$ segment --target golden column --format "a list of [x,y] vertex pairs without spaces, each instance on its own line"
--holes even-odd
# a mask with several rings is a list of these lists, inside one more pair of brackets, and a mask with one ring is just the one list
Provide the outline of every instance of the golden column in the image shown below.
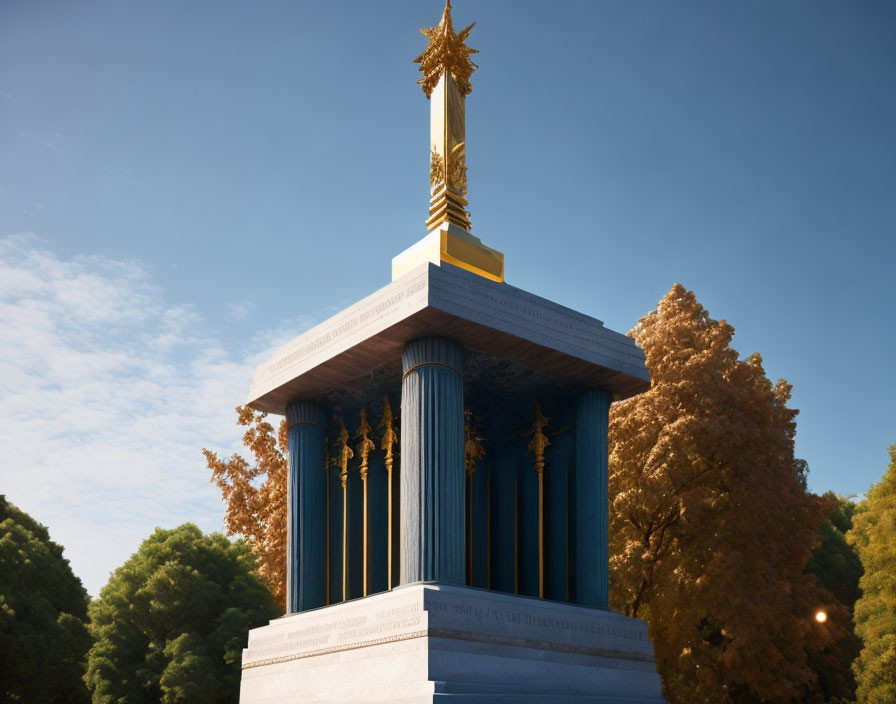
[[466,198],[467,191],[465,117],[465,98],[473,89],[469,78],[477,67],[470,58],[476,51],[465,44],[473,24],[458,33],[454,31],[449,0],[439,23],[434,27],[421,30],[430,43],[416,60],[423,75],[419,82],[430,103],[430,182],[431,196],[429,214],[426,224],[429,235],[393,260],[393,280],[424,261],[449,263],[498,282],[504,281],[504,255],[486,246],[469,232],[471,227]]

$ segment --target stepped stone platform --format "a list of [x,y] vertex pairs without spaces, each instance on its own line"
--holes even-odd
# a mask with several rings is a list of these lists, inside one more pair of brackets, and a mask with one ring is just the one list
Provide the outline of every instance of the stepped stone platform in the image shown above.
[[477,703],[659,704],[664,701],[645,622],[604,610],[462,586],[433,583],[416,583],[356,600],[282,617],[250,633],[242,664],[241,704],[292,704],[296,702],[375,702],[399,704],[450,701]]

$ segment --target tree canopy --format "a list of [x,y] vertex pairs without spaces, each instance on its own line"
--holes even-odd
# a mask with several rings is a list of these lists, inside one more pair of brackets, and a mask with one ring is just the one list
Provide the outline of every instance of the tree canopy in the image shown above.
[[[823,600],[831,603],[835,600],[841,603],[851,616],[855,602],[861,594],[859,582],[863,569],[855,547],[847,543],[846,533],[852,528],[852,519],[857,509],[857,504],[846,497],[830,495],[832,508],[820,530],[821,543],[814,551],[806,570],[816,576],[820,585],[830,596]],[[856,683],[851,667],[861,648],[861,641],[851,632],[820,650],[811,648],[808,652],[809,664],[818,679],[820,696],[810,701],[835,702],[855,700]]]
[[[648,621],[667,698],[676,703],[790,702],[818,689],[817,679],[807,661],[807,651],[821,651],[848,634],[849,611],[819,589],[815,577],[804,572],[831,501],[806,493],[805,464],[793,457],[796,410],[788,408],[791,386],[784,381],[769,382],[757,353],[742,361],[730,344],[735,330],[726,321],[714,321],[692,293],[677,283],[631,333],[644,351],[653,383],[649,391],[614,405],[610,422],[611,605],[619,611]],[[831,615],[827,624],[815,624],[812,613],[822,604]]]
[[823,587],[833,594],[837,599],[851,610],[861,594],[859,583],[863,570],[862,564],[855,546],[848,543],[846,535],[852,527],[853,518],[858,508],[858,504],[846,497],[836,496],[833,500],[833,506],[821,528],[821,543],[815,550],[806,569],[816,575]]
[[855,604],[855,630],[863,642],[863,648],[853,667],[857,681],[857,699],[860,704],[891,704],[896,701],[896,444],[889,448],[890,464],[881,481],[871,488],[853,519],[853,528],[848,534],[849,541],[856,546],[865,572],[859,583],[863,594]]
[[212,471],[212,480],[221,490],[225,506],[225,530],[230,535],[239,535],[245,538],[259,559],[258,571],[272,592],[281,609],[285,609],[287,523],[287,487],[288,467],[286,457],[288,434],[286,422],[282,420],[276,433],[264,414],[253,412],[249,407],[237,407],[238,424],[247,427],[242,443],[253,452],[255,463],[251,464],[237,453],[228,460],[219,459],[217,454],[207,449],[203,450],[208,466]]
[[50,540],[47,529],[0,495],[0,664],[0,700],[13,703],[81,704],[90,700],[82,678],[90,639],[86,626],[88,596],[80,581],[73,573],[60,545]]
[[244,541],[231,542],[219,533],[204,536],[195,525],[185,524],[173,530],[157,529],[125,564],[117,569],[90,608],[91,630],[95,640],[88,657],[87,682],[95,704],[223,704],[238,701],[241,655],[249,629],[262,625],[279,613],[267,588],[255,573],[256,559]]

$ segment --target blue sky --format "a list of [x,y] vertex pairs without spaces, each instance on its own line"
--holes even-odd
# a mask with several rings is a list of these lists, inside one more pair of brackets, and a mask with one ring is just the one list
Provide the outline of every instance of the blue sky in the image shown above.
[[[92,594],[153,528],[192,520],[208,531],[221,528],[221,506],[199,452],[203,445],[229,453],[240,445],[232,407],[244,400],[254,366],[276,345],[388,282],[391,257],[423,236],[428,201],[428,109],[412,60],[426,44],[417,29],[439,20],[441,0],[373,2],[68,2],[5,0],[0,6],[0,268],[0,491],[49,526]],[[466,110],[472,232],[506,254],[508,282],[602,319],[611,328],[627,332],[679,280],[717,317],[733,323],[740,354],[762,353],[769,376],[794,383],[793,405],[800,409],[796,454],[809,462],[811,490],[861,493],[882,474],[896,433],[894,345],[896,186],[896,6],[892,2],[544,1],[456,0],[456,25],[477,21],[469,43],[480,51]]]

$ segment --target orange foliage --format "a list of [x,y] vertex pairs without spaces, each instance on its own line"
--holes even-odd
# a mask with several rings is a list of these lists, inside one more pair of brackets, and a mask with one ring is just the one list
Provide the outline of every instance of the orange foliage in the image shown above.
[[259,573],[268,585],[280,607],[285,609],[287,522],[287,488],[288,464],[286,456],[288,433],[286,422],[282,420],[276,435],[272,425],[265,420],[266,414],[253,412],[249,407],[237,407],[238,423],[248,428],[243,437],[243,442],[253,453],[255,460],[253,465],[236,453],[228,460],[219,459],[216,453],[202,449],[209,467],[212,471],[212,480],[221,490],[226,507],[225,518],[225,530],[228,535],[243,535],[259,559]]
[[[679,704],[811,701],[818,681],[807,661],[807,653],[820,653],[847,635],[850,613],[804,572],[831,501],[806,492],[804,463],[793,458],[796,410],[787,407],[792,387],[784,381],[769,382],[757,353],[742,361],[730,345],[735,330],[724,321],[713,321],[692,293],[676,283],[654,311],[641,319],[632,334],[645,353],[652,380],[650,391],[613,405],[610,422],[610,506],[611,604],[617,611],[648,620],[667,699]],[[814,622],[813,613],[823,605],[831,616],[825,625]]]

